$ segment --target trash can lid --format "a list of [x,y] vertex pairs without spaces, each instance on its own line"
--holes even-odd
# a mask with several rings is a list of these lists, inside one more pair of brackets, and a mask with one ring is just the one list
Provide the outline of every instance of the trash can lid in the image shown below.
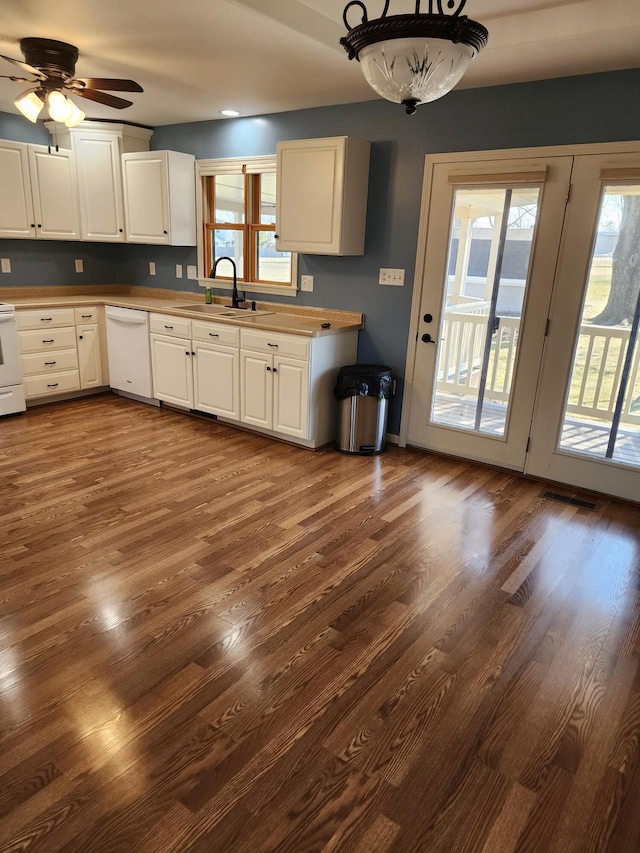
[[391,368],[379,365],[361,364],[340,367],[333,395],[339,400],[345,399],[356,396],[369,396],[384,399],[390,399],[393,393],[393,381]]

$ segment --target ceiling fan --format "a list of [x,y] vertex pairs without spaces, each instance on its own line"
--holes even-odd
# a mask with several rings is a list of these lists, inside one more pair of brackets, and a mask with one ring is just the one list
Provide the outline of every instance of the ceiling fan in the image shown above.
[[23,38],[19,43],[25,60],[19,60],[0,54],[0,58],[10,62],[36,79],[7,75],[0,75],[14,81],[36,84],[17,98],[14,103],[24,116],[35,122],[46,102],[50,117],[71,127],[80,123],[86,115],[67,97],[66,92],[117,109],[123,109],[132,105],[131,101],[106,92],[143,92],[142,87],[133,80],[104,78],[74,78],[79,52],[75,46],[55,40],[40,38]]

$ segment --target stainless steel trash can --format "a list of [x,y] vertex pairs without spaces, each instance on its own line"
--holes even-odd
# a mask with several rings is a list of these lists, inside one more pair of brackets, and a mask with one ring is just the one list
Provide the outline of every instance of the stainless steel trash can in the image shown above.
[[386,435],[389,400],[393,392],[393,380],[390,368],[373,365],[351,365],[340,369],[334,393],[339,401],[337,448],[341,452],[365,455],[381,454],[386,448]]

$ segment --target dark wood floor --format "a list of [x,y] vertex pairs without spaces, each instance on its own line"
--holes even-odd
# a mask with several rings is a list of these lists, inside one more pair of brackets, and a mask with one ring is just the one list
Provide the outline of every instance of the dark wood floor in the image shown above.
[[395,448],[376,459],[306,451],[184,415],[107,396],[44,407],[0,422],[0,851],[134,851],[138,853],[269,851],[415,851],[468,853],[638,851],[640,847],[640,508],[599,498],[596,512],[540,499],[544,486],[511,474]]

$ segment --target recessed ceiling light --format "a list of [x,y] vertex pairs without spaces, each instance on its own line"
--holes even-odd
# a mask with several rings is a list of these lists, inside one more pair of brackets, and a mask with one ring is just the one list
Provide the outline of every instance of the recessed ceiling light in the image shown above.
[[241,116],[241,112],[234,110],[229,109],[225,109],[220,111],[220,114],[226,117],[237,117]]

